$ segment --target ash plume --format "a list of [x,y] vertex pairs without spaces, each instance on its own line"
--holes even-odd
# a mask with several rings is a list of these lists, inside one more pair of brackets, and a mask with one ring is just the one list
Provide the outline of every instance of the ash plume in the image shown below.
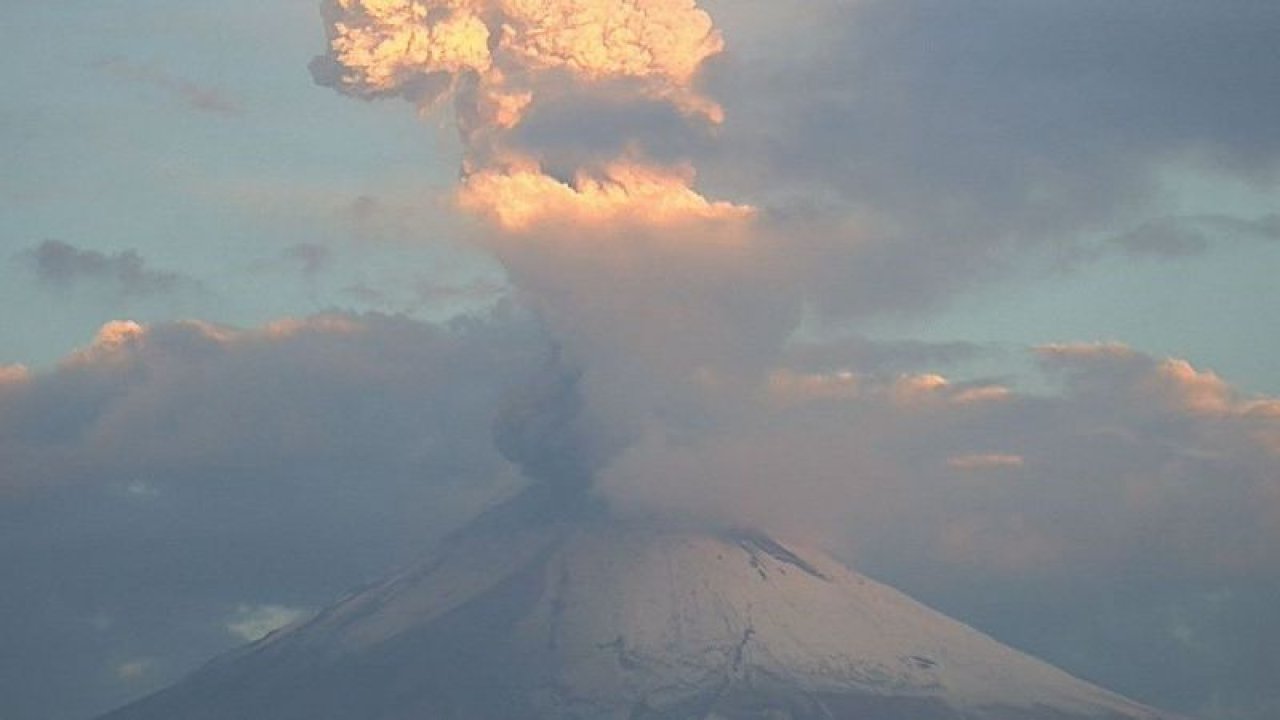
[[722,397],[763,378],[799,316],[799,304],[786,284],[787,263],[759,225],[754,207],[706,198],[694,188],[696,168],[678,157],[654,161],[623,123],[617,156],[560,148],[531,148],[518,130],[539,109],[666,106],[691,127],[712,127],[724,121],[723,109],[697,88],[703,62],[724,50],[724,41],[709,15],[693,0],[331,0],[323,5],[330,50],[311,65],[317,81],[364,100],[400,96],[426,116],[451,106],[465,155],[456,201],[458,208],[483,220],[475,241],[503,263],[519,300],[537,314],[560,349],[542,376],[512,395],[492,432],[498,448],[532,480],[563,490],[587,489],[620,451],[646,432],[686,432],[715,425]]
[[509,393],[493,428],[494,445],[506,459],[519,467],[526,477],[562,496],[576,495],[590,487],[598,471],[611,460],[624,443],[621,437],[611,434],[607,425],[593,421],[583,399],[580,388],[581,373],[564,367],[557,353],[536,376]]
[[558,0],[549,3],[524,0],[329,0],[323,5],[330,50],[311,64],[316,81],[362,99],[402,96],[426,115],[451,102],[465,153],[460,204],[510,230],[525,230],[545,218],[579,214],[580,219],[610,221],[656,209],[660,216],[683,215],[734,217],[750,212],[747,208],[706,200],[691,189],[692,173],[685,167],[669,167],[629,155],[577,170],[569,183],[545,174],[538,154],[514,142],[514,133],[536,105],[559,102],[575,92],[668,103],[692,122],[720,124],[724,110],[695,87],[702,62],[722,51],[724,44],[709,15],[692,0]]

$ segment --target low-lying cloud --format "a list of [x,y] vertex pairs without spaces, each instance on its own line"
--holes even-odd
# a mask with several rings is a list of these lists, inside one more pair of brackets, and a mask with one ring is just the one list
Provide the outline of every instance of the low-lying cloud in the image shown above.
[[[8,576],[0,604],[0,632],[7,640],[0,666],[0,692],[7,711],[23,716],[84,717],[165,682],[283,616],[261,608],[315,608],[425,551],[432,538],[522,482],[490,441],[493,418],[505,388],[545,361],[548,348],[526,321],[508,315],[441,328],[387,316],[323,315],[243,330],[196,322],[143,325],[123,321],[107,324],[92,342],[41,373],[12,367],[0,375],[0,557]],[[121,684],[113,667],[137,668]]]
[[[619,513],[672,516],[721,525],[747,525],[826,544],[865,567],[967,617],[985,617],[972,592],[980,579],[984,598],[1005,588],[1071,587],[1083,598],[1112,594],[1124,601],[1093,622],[1118,624],[1138,604],[1182,618],[1212,590],[1247,604],[1280,572],[1273,551],[1280,537],[1280,400],[1243,394],[1210,372],[1115,344],[1061,345],[1033,349],[1052,394],[905,370],[881,368],[806,369],[776,364],[762,382],[704,374],[687,382],[698,394],[652,404],[620,444],[596,414],[611,408],[607,388],[585,387],[537,326],[503,313],[444,329],[384,316],[326,315],[240,330],[197,323],[106,325],[95,340],[49,371],[8,370],[0,387],[4,559],[17,589],[5,598],[14,659],[37,663],[55,624],[82,623],[83,632],[58,635],[82,654],[70,667],[39,666],[46,694],[91,675],[147,658],[127,684],[101,681],[96,698],[118,698],[165,681],[204,655],[277,624],[413,557],[445,528],[527,481],[588,484]],[[1228,664],[1209,661],[1239,634],[1223,631],[1161,665],[1173,676],[1205,686],[1190,704],[1242,691],[1234,668],[1267,659],[1247,648]],[[1037,639],[1044,652],[1070,667],[1069,637],[1080,617],[1064,613],[1059,636]],[[1120,644],[1138,654],[1175,639],[1173,622]],[[1035,625],[986,617],[1005,638],[1036,640]],[[1140,695],[1164,687],[1144,670],[1116,674]],[[113,637],[128,641],[130,658],[104,653]],[[1055,603],[1026,596],[1018,602],[1048,609]],[[633,403],[627,387],[615,401]]]

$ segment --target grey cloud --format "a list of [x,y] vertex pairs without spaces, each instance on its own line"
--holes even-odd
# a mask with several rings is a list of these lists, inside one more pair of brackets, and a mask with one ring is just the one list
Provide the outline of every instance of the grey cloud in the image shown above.
[[585,405],[580,386],[581,372],[565,366],[558,353],[541,371],[510,393],[495,423],[493,435],[496,446],[508,460],[520,466],[526,476],[550,488],[567,499],[585,493],[595,480],[598,472],[607,465],[630,438],[616,436],[611,426],[592,417],[590,408]]
[[[1280,620],[1269,610],[1251,614],[1252,631],[1228,622],[1231,611],[1206,607],[1202,598],[1217,592],[1232,598],[1225,608],[1258,608],[1280,574],[1272,548],[1279,542],[1280,401],[1241,394],[1211,373],[1114,345],[1048,347],[1039,353],[1047,379],[1061,384],[1057,394],[1039,394],[888,372],[785,375],[772,382],[770,400],[743,406],[724,399],[712,426],[691,434],[656,428],[626,451],[601,479],[602,490],[620,508],[743,523],[841,548],[857,566],[1084,676],[1151,702],[1202,717],[1266,717],[1265,707],[1278,699],[1273,687],[1260,679],[1256,667],[1273,667],[1269,642],[1280,635]],[[954,462],[987,456],[1000,462]]]
[[[1280,141],[1271,129],[1280,124],[1280,103],[1273,89],[1276,61],[1273,28],[1280,24],[1280,5],[1240,0],[1222,3],[1069,1],[948,3],[930,0],[819,3],[813,10],[814,22],[776,23],[756,32],[760,41],[796,51],[787,54],[733,50],[711,73],[712,93],[723,99],[729,118],[706,176],[723,194],[778,208],[799,207],[794,252],[810,259],[810,275],[822,307],[831,312],[862,312],[924,305],[1040,253],[1071,255],[1082,231],[1140,221],[1157,193],[1156,173],[1175,161],[1195,163],[1265,186],[1274,186],[1280,166]],[[851,216],[861,229],[854,238],[842,223],[813,224],[814,215]],[[732,33],[732,16],[757,12],[759,2],[717,9]]]
[[0,631],[7,651],[0,653],[0,696],[12,717],[75,720],[163,684],[240,641],[226,630],[241,606],[319,607],[426,551],[432,539],[523,480],[492,446],[490,429],[506,388],[543,363],[547,350],[537,329],[510,313],[438,328],[396,317],[333,315],[286,321],[249,331],[192,323],[111,327],[89,348],[67,357],[59,367],[0,384],[0,564],[6,568],[6,591],[0,599]]
[[19,257],[30,265],[41,282],[54,287],[70,287],[80,283],[89,283],[105,285],[125,296],[141,297],[170,294],[185,289],[199,288],[199,284],[192,279],[175,272],[154,269],[133,249],[109,254],[82,248],[56,240],[47,240],[21,253]]
[[696,154],[708,152],[715,142],[712,129],[691,122],[669,103],[643,99],[604,97],[598,87],[591,94],[559,96],[555,102],[532,107],[527,118],[512,134],[512,141],[518,146],[534,153],[548,163],[547,172],[570,180],[576,168],[596,166],[641,150],[645,157],[668,163],[678,162]]

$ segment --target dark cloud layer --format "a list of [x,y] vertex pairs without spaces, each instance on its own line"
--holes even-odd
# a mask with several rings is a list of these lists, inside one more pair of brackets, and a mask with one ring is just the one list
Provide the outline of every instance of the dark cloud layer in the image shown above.
[[1266,718],[1280,699],[1262,676],[1277,669],[1270,645],[1280,634],[1274,612],[1255,612],[1247,622],[1232,622],[1233,613],[1262,607],[1280,575],[1273,549],[1280,540],[1280,403],[1242,395],[1211,373],[1114,345],[1068,345],[1037,350],[1045,379],[1061,386],[1057,394],[1029,394],[987,383],[953,383],[929,374],[781,371],[773,377],[767,399],[747,407],[732,404],[715,429],[691,435],[656,430],[631,447],[602,477],[602,490],[620,506],[747,524],[840,548],[857,566],[1056,664],[1148,702],[1205,718]]
[[[848,342],[796,349],[795,366],[776,366],[761,384],[747,376],[692,379],[679,386],[690,406],[662,397],[620,443],[593,414],[618,405],[582,403],[585,375],[553,352],[538,325],[504,311],[442,329],[396,317],[325,315],[241,331],[198,323],[107,325],[94,342],[50,371],[0,373],[0,553],[11,588],[0,602],[8,651],[0,662],[0,687],[17,717],[75,718],[165,682],[262,625],[323,606],[345,590],[388,572],[499,494],[526,482],[500,451],[535,480],[582,485],[598,474],[599,494],[619,513],[678,515],[699,522],[746,524],[825,543],[860,566],[1069,669],[1158,704],[1224,717],[1262,717],[1276,698],[1262,679],[1279,626],[1265,611],[1233,624],[1233,612],[1257,608],[1280,574],[1273,551],[1280,538],[1280,403],[1243,395],[1213,374],[1116,345],[1063,345],[1035,351],[1055,394],[1028,394],[987,382],[953,382],[909,367],[968,357],[973,348]],[[633,388],[614,388],[616,403],[634,404]]]
[[[925,305],[1024,260],[1028,252],[1072,255],[1080,232],[1139,220],[1160,191],[1158,174],[1178,166],[1220,172],[1268,187],[1280,171],[1280,106],[1274,86],[1280,4],[1239,0],[1218,3],[1086,0],[943,2],[932,0],[815,3],[802,15],[755,28],[747,18],[771,15],[757,2],[718,10],[730,25],[740,12],[742,27],[729,27],[730,54],[713,68],[711,84],[729,112],[717,166],[707,173],[736,196],[791,210],[784,221],[799,225],[793,251],[805,257],[822,306],[832,312],[863,312]],[[813,228],[813,215],[851,216],[854,221]]]
[[108,325],[92,345],[67,358],[55,371],[33,374],[9,373],[0,384],[0,560],[6,571],[6,590],[0,602],[0,693],[5,713],[24,718],[82,718],[173,678],[214,654],[244,640],[227,626],[263,606],[313,609],[426,550],[428,541],[519,480],[490,441],[491,422],[503,388],[541,363],[546,348],[519,320],[499,319],[440,329],[393,317],[336,315],[285,321],[258,330],[240,331],[202,324]]

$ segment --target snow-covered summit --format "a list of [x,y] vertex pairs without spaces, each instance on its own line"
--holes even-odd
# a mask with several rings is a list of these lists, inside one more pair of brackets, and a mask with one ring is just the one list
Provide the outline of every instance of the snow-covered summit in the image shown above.
[[756,533],[712,533],[629,525],[592,513],[569,517],[548,513],[537,499],[521,498],[454,536],[427,563],[346,599],[308,622],[283,630],[211,664],[167,691],[106,716],[108,720],[204,719],[251,720],[586,719],[998,720],[1173,720],[1028,657],[843,566],[822,552],[786,544]]

